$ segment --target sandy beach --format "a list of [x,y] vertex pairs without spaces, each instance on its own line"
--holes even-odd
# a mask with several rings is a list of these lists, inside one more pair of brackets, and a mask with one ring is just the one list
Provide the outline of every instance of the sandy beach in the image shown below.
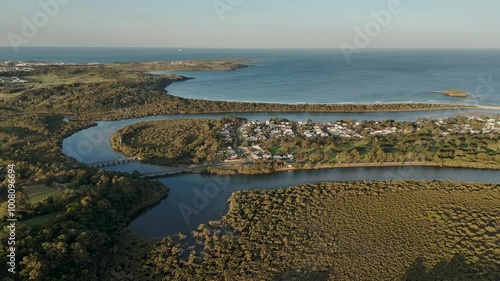
[[478,107],[478,108],[490,110],[500,110],[500,106],[492,106],[480,105],[476,107]]

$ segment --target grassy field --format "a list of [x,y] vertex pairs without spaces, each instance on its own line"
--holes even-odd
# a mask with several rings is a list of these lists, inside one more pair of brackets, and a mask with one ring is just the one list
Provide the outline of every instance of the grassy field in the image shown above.
[[2,92],[2,90],[0,87],[0,98],[13,98],[18,96],[22,94],[20,92],[16,93],[8,93]]
[[59,67],[37,67],[33,73],[26,74],[24,73],[13,73],[16,75],[29,82],[20,84],[0,84],[0,98],[14,98],[19,96],[24,92],[28,90],[33,90],[56,86],[78,84],[103,83],[113,82],[122,79],[131,79],[138,78],[133,75],[129,75],[125,73],[122,75],[114,75],[107,73],[106,69],[102,69],[98,67],[90,66],[85,67],[73,66]]
[[31,219],[25,221],[21,221],[20,223],[31,227],[37,227],[50,225],[58,218],[56,217],[62,213],[60,212],[55,212],[57,213],[53,213],[41,216],[35,217]]
[[55,188],[44,185],[32,185],[34,186],[29,186],[24,188],[24,193],[29,197],[31,204],[35,204],[42,201],[44,198],[48,197],[52,197],[56,198],[61,196],[62,194],[58,191]]
[[25,77],[31,84],[44,87],[47,86],[68,84],[79,83],[97,83],[110,82],[116,79],[110,79],[93,75],[86,75],[67,77],[63,77],[58,75],[52,74],[45,74],[41,75],[31,76]]
[[[41,227],[49,225],[51,225],[57,218],[63,212],[56,212],[50,214],[39,216],[29,219],[25,221],[20,221],[18,222],[22,225],[33,227]],[[0,222],[0,227],[4,227],[7,223],[5,222]]]

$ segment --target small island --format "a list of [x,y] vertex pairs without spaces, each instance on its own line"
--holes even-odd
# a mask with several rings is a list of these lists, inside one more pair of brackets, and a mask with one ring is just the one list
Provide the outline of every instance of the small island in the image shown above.
[[444,95],[447,96],[453,97],[464,98],[468,97],[468,93],[462,90],[456,89],[447,89],[449,90],[439,91],[438,91],[434,93],[439,93]]

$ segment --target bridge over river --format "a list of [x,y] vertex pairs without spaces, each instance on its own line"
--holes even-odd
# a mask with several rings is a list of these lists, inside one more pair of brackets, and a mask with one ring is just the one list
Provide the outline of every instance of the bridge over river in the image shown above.
[[108,160],[97,162],[90,163],[86,164],[87,166],[92,167],[100,168],[103,167],[109,167],[124,164],[129,163],[135,161],[139,161],[139,158],[137,157],[129,157],[127,158],[123,158]]
[[[194,171],[194,167],[188,167],[182,168],[164,170],[152,172],[141,173],[139,177],[146,178],[155,178],[186,173],[191,173]],[[127,158],[121,158],[115,159],[96,162],[86,164],[86,166],[98,168],[101,168],[114,166],[121,165],[136,161],[140,161],[139,157],[129,157]],[[206,165],[209,166],[214,166],[212,165]]]
[[142,178],[155,178],[164,177],[168,176],[173,175],[188,173],[192,173],[195,171],[191,168],[186,168],[184,169],[178,169],[159,171],[155,172],[143,173],[141,175]]

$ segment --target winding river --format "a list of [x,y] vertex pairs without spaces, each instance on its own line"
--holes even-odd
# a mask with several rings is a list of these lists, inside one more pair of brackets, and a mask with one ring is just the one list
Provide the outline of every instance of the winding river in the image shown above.
[[[194,174],[178,175],[160,179],[170,190],[169,196],[159,204],[138,217],[129,225],[129,229],[138,234],[148,237],[161,237],[179,232],[186,233],[197,229],[198,225],[219,219],[228,211],[227,200],[233,192],[246,189],[269,189],[330,181],[371,180],[411,179],[492,182],[500,182],[500,172],[493,170],[482,170],[428,167],[371,167],[369,168],[347,168],[281,172],[268,175],[238,175],[229,177]],[[218,118],[229,115],[243,117],[252,120],[266,120],[273,117],[281,117],[296,121],[305,121],[309,119],[319,122],[347,119],[364,120],[383,120],[414,121],[420,118],[445,118],[461,114],[474,115],[497,113],[491,111],[472,109],[466,110],[454,110],[399,112],[353,113],[249,113],[181,115],[157,116],[117,121],[101,121],[94,127],[80,131],[65,139],[63,143],[63,153],[83,163],[89,163],[121,158],[123,154],[112,149],[109,140],[112,134],[117,130],[131,124],[144,121],[186,118]],[[135,170],[142,172],[152,172],[165,169],[163,167],[136,162],[105,168],[105,170],[131,172]]]

